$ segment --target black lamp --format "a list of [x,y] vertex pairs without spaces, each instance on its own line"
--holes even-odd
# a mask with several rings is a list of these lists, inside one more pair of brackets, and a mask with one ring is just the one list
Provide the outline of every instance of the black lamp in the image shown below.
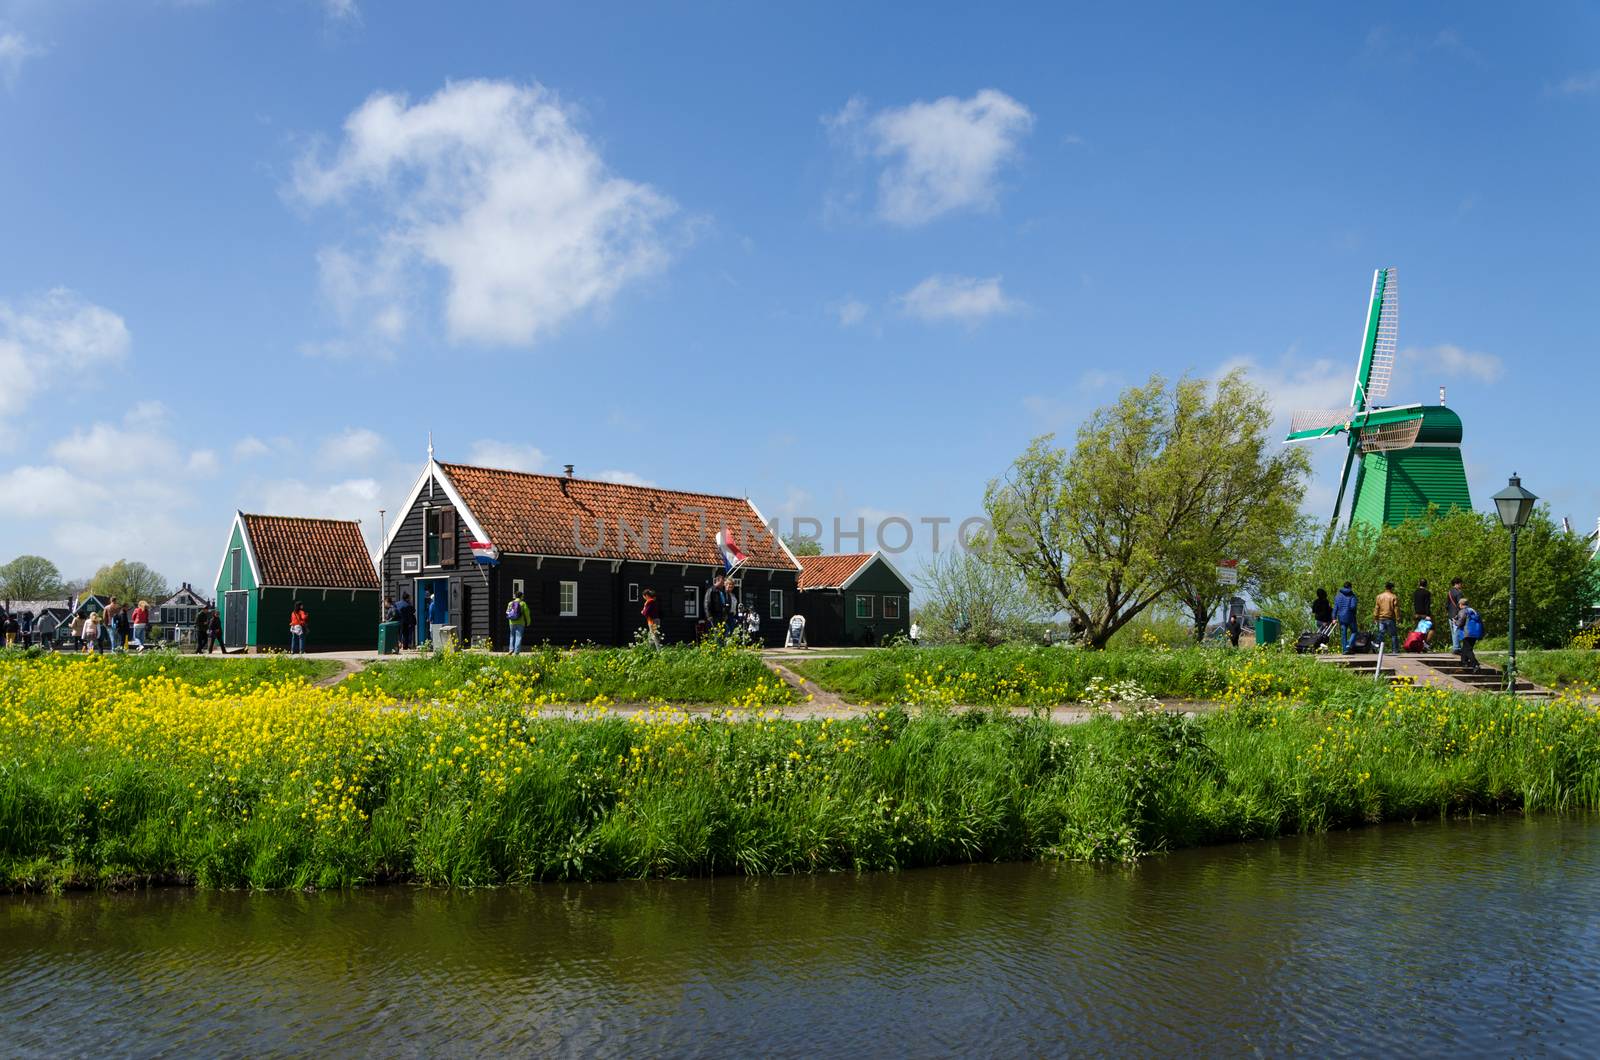
[[1506,668],[1507,689],[1514,693],[1516,686],[1516,600],[1517,542],[1519,530],[1529,521],[1537,497],[1522,487],[1520,477],[1513,472],[1507,487],[1493,496],[1500,521],[1511,533],[1509,583],[1508,632],[1508,658]]

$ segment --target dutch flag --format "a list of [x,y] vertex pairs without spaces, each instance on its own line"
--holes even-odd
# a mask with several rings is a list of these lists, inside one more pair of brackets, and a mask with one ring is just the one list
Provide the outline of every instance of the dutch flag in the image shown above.
[[728,572],[746,561],[746,557],[735,541],[732,529],[724,529],[718,531],[714,538],[723,562],[724,572]]
[[498,549],[489,542],[479,542],[475,541],[468,543],[474,559],[478,564],[491,565],[498,563]]

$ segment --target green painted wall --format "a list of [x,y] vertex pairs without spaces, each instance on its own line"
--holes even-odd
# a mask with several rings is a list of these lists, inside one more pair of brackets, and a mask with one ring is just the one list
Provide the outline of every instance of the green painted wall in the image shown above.
[[[874,560],[844,592],[844,635],[847,643],[857,643],[865,641],[870,630],[873,642],[880,642],[896,634],[908,634],[910,622],[910,587],[904,584],[885,563]],[[885,595],[897,595],[900,599],[900,614],[898,619],[883,618],[882,602]],[[858,618],[856,598],[862,595],[873,595],[872,618]]]
[[1455,507],[1471,509],[1471,500],[1460,449],[1452,445],[1423,446],[1386,453],[1367,453],[1361,459],[1360,474],[1350,520],[1374,526],[1394,525],[1426,513],[1430,505],[1437,504],[1442,511]]
[[380,600],[378,590],[351,591],[347,590],[293,589],[269,587],[259,591],[254,643],[257,648],[287,650],[289,646],[289,618],[294,600],[299,599],[304,603],[307,614],[306,651],[311,652],[347,649],[375,649],[377,640]]
[[[226,616],[226,592],[236,589],[255,590],[257,587],[244,543],[243,529],[236,519],[226,548],[220,574],[213,593],[218,609]],[[257,624],[256,593],[252,591],[249,596],[246,630],[244,641],[246,645],[255,643]],[[239,585],[233,586],[231,579],[231,555],[234,548],[241,549],[240,578]]]

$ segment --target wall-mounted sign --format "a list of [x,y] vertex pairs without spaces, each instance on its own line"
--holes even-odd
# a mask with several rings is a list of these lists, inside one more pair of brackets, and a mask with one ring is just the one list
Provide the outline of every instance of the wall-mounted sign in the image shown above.
[[410,555],[402,555],[401,560],[401,574],[413,574],[420,573],[422,569],[422,558],[420,554],[414,554]]

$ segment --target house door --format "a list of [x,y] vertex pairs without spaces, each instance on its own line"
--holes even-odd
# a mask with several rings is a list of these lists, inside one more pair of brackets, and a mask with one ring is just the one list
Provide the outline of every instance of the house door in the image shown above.
[[248,614],[248,591],[230,591],[225,594],[224,617],[224,645],[229,648],[242,648],[246,646],[246,641]]
[[417,642],[419,646],[428,643],[431,636],[431,627],[436,621],[442,625],[450,625],[449,608],[450,578],[417,578],[415,582],[415,594],[413,598],[416,604],[417,624]]

